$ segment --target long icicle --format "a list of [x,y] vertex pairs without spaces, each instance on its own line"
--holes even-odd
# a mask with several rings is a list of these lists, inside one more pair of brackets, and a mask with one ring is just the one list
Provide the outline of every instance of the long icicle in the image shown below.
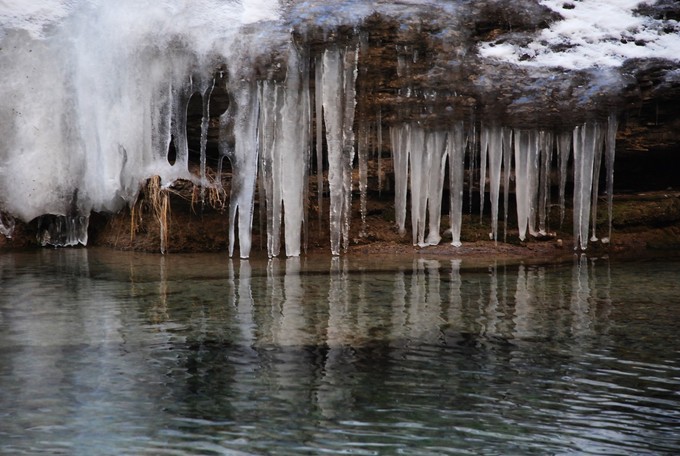
[[405,233],[405,226],[407,206],[408,168],[409,158],[409,149],[407,145],[410,127],[406,125],[394,126],[390,127],[390,136],[395,178],[395,218],[397,227],[399,234],[403,236]]
[[491,225],[492,230],[490,234],[490,238],[497,242],[498,238],[498,216],[500,189],[501,173],[501,169],[503,158],[503,130],[501,126],[497,125],[492,125],[486,128],[487,132],[486,135],[488,143],[488,162],[490,186],[491,216],[492,220]]
[[461,232],[463,205],[464,171],[464,161],[466,141],[465,132],[465,128],[463,122],[457,122],[448,133],[447,153],[449,158],[450,212],[449,217],[452,236],[452,246],[459,247],[462,245],[460,240]]
[[316,163],[317,185],[317,203],[319,232],[321,232],[322,222],[324,185],[323,170],[323,78],[323,58],[320,56],[315,59],[315,122],[316,144]]
[[559,196],[560,218],[560,228],[562,225],[565,217],[566,197],[565,199],[569,157],[571,156],[572,133],[573,132],[567,131],[559,134],[559,137],[557,143],[558,163],[559,171]]
[[605,139],[607,180],[606,184],[607,188],[608,218],[608,234],[606,242],[611,242],[612,229],[613,209],[614,181],[614,167],[616,143],[616,136],[618,128],[618,122],[616,113],[611,113],[608,118],[607,134]]
[[507,242],[507,234],[509,210],[509,197],[510,183],[512,159],[512,129],[504,127],[503,130],[503,177],[504,199],[504,242]]

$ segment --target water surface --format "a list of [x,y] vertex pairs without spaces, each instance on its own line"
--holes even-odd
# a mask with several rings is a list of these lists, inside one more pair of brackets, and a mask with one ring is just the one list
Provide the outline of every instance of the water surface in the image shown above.
[[143,255],[88,249],[4,253],[0,259],[0,454],[555,454],[672,454],[680,452],[680,349],[676,333],[680,325],[680,263],[669,260],[621,263],[575,257],[572,264],[548,266],[490,264],[469,269],[461,260],[309,258],[265,261],[230,260],[222,255]]

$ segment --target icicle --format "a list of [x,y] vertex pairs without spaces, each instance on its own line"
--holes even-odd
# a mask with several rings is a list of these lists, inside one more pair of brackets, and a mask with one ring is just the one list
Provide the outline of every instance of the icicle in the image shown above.
[[448,136],[447,151],[449,160],[450,200],[450,221],[452,236],[452,246],[459,247],[462,245],[460,240],[462,221],[464,177],[464,160],[466,141],[463,121],[455,124],[449,132]]
[[608,216],[608,234],[607,238],[603,238],[601,242],[606,243],[610,242],[612,233],[613,205],[614,183],[614,167],[616,143],[616,137],[618,126],[618,122],[616,113],[611,113],[608,118],[607,134],[605,138],[606,158],[606,162],[607,182],[606,180],[607,190]]
[[[236,217],[238,213],[238,230],[239,252],[241,258],[249,258],[252,238],[251,234],[254,200],[254,195],[258,164],[257,141],[258,107],[257,86],[253,83],[244,81],[233,87],[234,97],[233,104],[236,111],[233,115],[234,121],[234,128],[235,146],[233,150],[221,150],[222,154],[227,156],[232,164],[233,172],[229,211],[229,255],[233,256],[235,241]],[[221,147],[227,142],[220,140]],[[220,133],[226,136],[226,131]]]
[[507,230],[509,210],[509,194],[511,170],[512,152],[512,129],[508,128],[503,128],[503,177],[504,199],[504,242],[507,241]]
[[382,111],[379,106],[377,114],[376,127],[376,145],[377,165],[378,187],[378,193],[380,197],[382,194],[382,188],[383,184],[382,179],[382,150],[383,146],[382,127]]
[[474,179],[477,163],[477,134],[474,119],[472,119],[470,126],[470,130],[468,134],[469,140],[469,144],[468,151],[469,157],[468,161],[469,165],[469,192],[468,190],[469,198],[469,211],[471,215],[473,211],[473,197]]
[[342,225],[343,248],[346,250],[349,246],[349,235],[351,216],[352,186],[352,173],[355,151],[354,145],[355,139],[353,131],[356,102],[356,81],[358,73],[358,67],[359,47],[347,48],[344,53],[343,64],[344,69],[343,132],[343,148],[344,162],[343,181],[344,203],[344,219]]
[[291,45],[288,56],[288,65],[285,82],[281,84],[268,81],[263,82],[260,94],[260,168],[263,174],[265,197],[264,201],[267,206],[267,249],[269,257],[278,256],[280,249],[281,212],[283,212],[285,231],[284,237],[287,256],[299,256],[301,252],[301,234],[305,219],[305,193],[309,155],[309,129],[299,127],[309,125],[310,118],[309,88],[306,82],[307,68],[304,60],[300,59],[297,50]]
[[266,212],[267,240],[267,253],[270,258],[278,255],[280,251],[280,233],[282,204],[280,166],[280,153],[277,140],[281,141],[280,132],[280,112],[283,96],[281,87],[274,81],[263,81],[260,86],[260,111],[258,131],[259,135],[259,155],[260,183],[264,194],[263,202],[260,206],[265,208]]
[[187,125],[187,114],[188,106],[192,92],[192,88],[193,84],[189,83],[188,87],[174,87],[172,95],[173,104],[172,113],[172,135],[176,153],[173,165],[183,170],[188,168],[188,145],[186,125]]
[[550,204],[550,172],[552,160],[553,141],[553,133],[541,131],[539,135],[540,147],[540,177],[539,200],[539,226],[538,231],[540,235],[547,235],[547,221]]
[[491,214],[492,220],[490,238],[497,242],[498,238],[498,214],[501,176],[501,167],[503,159],[503,128],[497,125],[492,125],[484,128],[483,136],[485,136],[488,146],[488,159],[490,186]]
[[573,202],[574,236],[575,249],[581,248],[583,250],[587,249],[590,211],[590,200],[592,191],[594,158],[596,153],[602,149],[602,139],[599,124],[589,122],[574,129],[573,143],[574,153],[574,185]]
[[565,194],[567,178],[569,155],[570,157],[572,138],[572,132],[562,132],[559,136],[557,144],[559,175],[559,195],[560,217],[560,226],[562,225],[565,215]]
[[427,192],[428,216],[429,223],[428,234],[425,245],[438,245],[441,240],[440,230],[441,218],[441,209],[446,168],[446,156],[447,152],[446,143],[446,137],[447,135],[445,131],[434,131],[427,134],[426,144],[429,161],[426,177],[428,184]]
[[[397,223],[400,233],[405,233],[407,178],[411,193],[411,220],[413,245],[437,245],[440,241],[441,204],[442,200],[447,150],[446,145],[446,133],[438,131],[426,132],[423,128],[413,124],[392,127],[391,132],[394,162],[396,187],[395,204]],[[429,219],[428,234],[425,240],[426,223]]]
[[408,171],[409,163],[409,152],[408,141],[410,128],[409,124],[408,125],[394,126],[390,128],[390,136],[392,149],[393,163],[395,178],[395,219],[400,236],[405,234],[405,226],[407,203]]
[[305,59],[301,59],[294,46],[291,46],[288,61],[288,65],[284,95],[284,102],[281,112],[281,150],[280,154],[281,168],[282,196],[284,208],[285,236],[286,256],[300,256],[301,250],[301,231],[306,222],[305,209],[306,211],[305,190],[307,186],[307,173],[310,147],[309,143],[310,139],[308,126],[310,122],[309,74]]
[[315,62],[315,125],[316,139],[317,193],[318,216],[319,228],[322,226],[323,200],[324,189],[323,168],[323,82],[322,78],[323,74],[323,61],[322,56],[318,56]]
[[360,207],[361,225],[360,236],[365,238],[366,234],[367,193],[368,189],[368,159],[369,137],[368,129],[366,124],[363,122],[359,129],[358,148],[359,185],[360,197]]
[[202,116],[201,123],[200,146],[200,170],[201,192],[201,203],[205,204],[205,187],[207,186],[206,171],[206,151],[209,122],[209,111],[210,99],[215,83],[214,77],[208,87],[202,92]]
[[427,167],[427,156],[425,144],[425,132],[421,127],[412,125],[409,131],[408,146],[409,150],[410,162],[409,178],[411,197],[411,217],[412,237],[413,245],[424,244],[424,235],[427,193],[427,183],[429,178],[424,172]]
[[[597,220],[597,215],[599,192],[599,181],[602,158],[602,142],[604,138],[597,140],[600,144],[599,149],[594,151],[593,176],[593,180],[591,194],[591,224],[592,224],[590,241],[595,243],[598,239],[596,234]],[[603,133],[599,127],[598,130],[598,134],[602,135]]]
[[353,128],[355,105],[355,84],[357,68],[357,50],[332,48],[324,51],[322,80],[323,94],[323,106],[328,152],[329,170],[328,177],[330,193],[330,222],[331,250],[334,255],[339,255],[341,246],[345,249],[349,246],[349,229],[351,202],[352,166],[354,155],[354,139]]
[[486,180],[488,148],[489,144],[489,134],[488,129],[483,126],[482,125],[480,133],[480,153],[479,157],[480,161],[479,174],[479,185],[480,207],[480,224],[482,224],[485,199]]
[[540,167],[539,131],[529,131],[530,137],[528,144],[527,181],[529,188],[529,213],[528,228],[530,235],[535,236],[539,234],[536,228],[537,224],[538,203]]
[[50,245],[57,247],[75,246],[79,244],[87,246],[88,236],[89,216],[61,216],[47,215],[40,218],[38,224],[38,239],[42,246]]

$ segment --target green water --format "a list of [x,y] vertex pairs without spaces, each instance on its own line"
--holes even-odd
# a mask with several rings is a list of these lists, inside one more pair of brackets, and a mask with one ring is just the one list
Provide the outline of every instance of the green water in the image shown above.
[[576,257],[572,264],[547,266],[489,264],[471,269],[457,260],[308,258],[266,261],[231,261],[223,255],[140,255],[92,249],[72,249],[0,254],[0,454],[136,455],[251,454],[519,454],[680,454],[680,262],[670,260],[620,263]]

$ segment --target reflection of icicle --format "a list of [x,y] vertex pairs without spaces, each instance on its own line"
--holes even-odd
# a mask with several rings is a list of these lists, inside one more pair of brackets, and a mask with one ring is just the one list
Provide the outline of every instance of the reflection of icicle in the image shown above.
[[241,260],[238,264],[238,272],[236,269],[233,260],[229,260],[228,267],[228,271],[231,287],[231,291],[227,297],[231,300],[231,304],[236,311],[236,320],[238,323],[240,342],[246,347],[250,347],[254,346],[257,339],[257,328],[254,319],[254,299],[252,293],[251,276],[252,278],[252,268],[248,260]]
[[[572,289],[570,310],[573,318],[571,329],[572,336],[580,336],[589,335],[592,331],[592,324],[590,312],[590,304],[589,302],[591,297],[590,280],[588,269],[588,260],[585,254],[581,254],[576,264],[574,264],[572,276]],[[586,225],[586,233],[588,227]]]
[[330,193],[330,222],[331,250],[334,255],[339,255],[341,246],[345,249],[349,246],[349,229],[351,204],[352,166],[354,155],[354,139],[353,128],[355,105],[355,86],[357,67],[357,49],[344,49],[332,48],[324,51],[322,80],[323,92],[323,108],[327,139],[329,168],[328,177]]
[[408,310],[408,333],[405,337],[409,340],[418,340],[432,343],[436,342],[439,336],[439,328],[441,321],[441,300],[439,271],[440,267],[439,261],[418,259],[414,261],[411,278],[410,299]]
[[448,134],[448,142],[449,171],[450,189],[450,223],[452,235],[452,245],[456,247],[461,246],[460,238],[462,222],[463,194],[464,182],[464,159],[466,140],[463,121],[455,124]]
[[513,322],[514,326],[513,337],[520,339],[530,337],[534,334],[531,318],[533,303],[533,296],[532,291],[534,278],[534,274],[531,269],[527,269],[524,265],[520,265],[517,276],[517,281],[515,297],[515,305]]
[[310,334],[306,329],[306,323],[303,303],[304,299],[304,290],[300,273],[300,258],[287,258],[286,263],[285,274],[283,280],[283,290],[285,294],[281,309],[280,322],[280,327],[276,328],[278,331],[275,338],[277,345],[282,346],[304,346],[314,343],[311,339]]
[[462,279],[460,271],[462,260],[458,259],[450,260],[451,269],[450,280],[449,308],[447,315],[449,324],[450,324],[459,331],[464,331],[463,320],[463,304],[461,287],[462,289]]
[[565,215],[565,199],[568,165],[569,158],[571,150],[572,136],[572,132],[564,132],[559,135],[557,143],[558,162],[559,172],[559,196],[560,218],[560,227],[563,222]]
[[614,188],[613,188],[615,152],[616,144],[616,137],[618,126],[617,118],[615,113],[610,113],[608,120],[607,134],[605,138],[606,162],[607,182],[606,180],[607,193],[608,215],[608,233],[607,238],[601,240],[603,242],[610,242],[612,230],[613,206],[613,196]]
[[486,336],[494,336],[498,334],[499,314],[498,283],[497,265],[494,264],[490,269],[489,297],[488,301],[488,305],[485,310],[486,318],[486,324],[483,330]]
[[595,123],[589,122],[581,126],[577,126],[574,131],[573,143],[574,147],[574,185],[573,202],[574,236],[575,249],[580,248],[584,250],[587,248],[590,211],[590,202],[592,190],[594,157],[596,153],[600,153],[602,148],[602,138],[599,125]]
[[[405,274],[403,270],[399,270],[395,272],[393,282],[390,288],[392,291],[392,301],[390,313],[391,317],[390,325],[393,334],[404,334],[407,326],[407,320],[406,295],[407,297]],[[402,343],[402,341],[398,341],[396,336],[391,338],[391,343]]]
[[[234,115],[234,126],[235,146],[233,150],[221,150],[222,154],[227,156],[232,163],[233,173],[229,212],[229,255],[233,256],[235,241],[236,217],[238,213],[238,233],[240,258],[249,258],[251,246],[251,235],[255,185],[257,176],[257,165],[258,161],[257,146],[257,131],[258,101],[256,85],[245,82],[234,88],[234,101],[236,111]],[[220,141],[222,148],[226,141]]]
[[330,276],[330,281],[328,293],[328,316],[326,332],[326,343],[328,350],[325,358],[321,377],[316,392],[316,399],[320,410],[325,418],[334,418],[339,411],[351,404],[354,400],[347,385],[347,375],[351,376],[354,370],[354,365],[351,357],[348,356],[344,346],[351,345],[350,337],[353,331],[349,324],[349,281],[347,275],[347,265],[345,260],[335,257],[331,259]]

